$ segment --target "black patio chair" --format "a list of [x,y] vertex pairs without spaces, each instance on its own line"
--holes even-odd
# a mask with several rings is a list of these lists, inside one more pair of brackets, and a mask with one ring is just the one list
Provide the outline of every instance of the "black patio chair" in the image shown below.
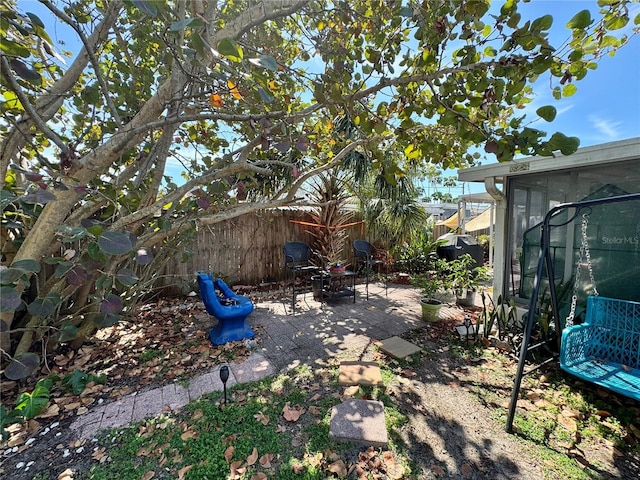
[[283,248],[285,260],[285,268],[290,273],[292,280],[292,306],[293,312],[295,315],[296,291],[297,290],[296,283],[297,279],[310,280],[311,275],[320,273],[319,268],[311,263],[311,256],[312,252],[310,248],[306,243],[297,241],[285,243]]
[[366,285],[366,297],[368,301],[368,289],[370,274],[377,271],[379,274],[383,269],[385,288],[385,294],[388,295],[387,284],[387,274],[388,266],[387,261],[376,257],[377,252],[384,252],[385,258],[387,253],[380,249],[376,249],[372,244],[364,240],[355,240],[353,243],[355,266],[356,272],[361,275],[364,270]]

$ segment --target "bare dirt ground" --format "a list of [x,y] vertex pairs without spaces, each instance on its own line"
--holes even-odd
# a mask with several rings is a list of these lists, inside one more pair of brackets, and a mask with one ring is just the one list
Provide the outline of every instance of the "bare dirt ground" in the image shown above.
[[[409,420],[394,435],[405,445],[419,472],[410,478],[518,479],[567,478],[556,474],[552,459],[541,454],[534,444],[523,440],[522,436],[504,432],[504,417],[515,370],[515,360],[493,349],[485,349],[481,357],[452,337],[452,330],[462,317],[446,320],[411,332],[403,337],[424,348],[424,355],[410,363],[398,362],[377,351],[371,351],[372,357],[388,363],[398,374],[387,387],[388,393],[395,398],[397,409]],[[196,300],[183,306],[180,316],[175,314],[175,301],[159,300],[152,310],[143,306],[138,312],[137,321],[114,328],[78,352],[62,351],[52,360],[51,370],[62,378],[76,370],[108,372],[105,385],[89,380],[88,386],[81,395],[59,390],[53,392],[52,401],[44,415],[23,425],[15,425],[10,428],[11,438],[0,446],[0,475],[4,479],[26,480],[36,478],[42,480],[86,478],[82,473],[104,458],[94,441],[77,441],[67,427],[73,419],[100,403],[114,400],[136,389],[145,389],[193,376],[214,365],[231,360],[238,361],[250,353],[240,342],[212,350],[206,334],[208,324],[201,305]],[[567,445],[549,438],[549,444],[560,453],[576,459],[592,478],[640,478],[640,458],[629,448],[623,451],[611,441],[603,438],[580,438],[574,431],[572,439]],[[519,402],[519,414],[545,415],[559,411],[558,422],[566,421],[568,430],[580,417],[559,396],[555,404],[548,399],[544,376],[528,384],[527,398]],[[19,386],[6,382],[2,385],[3,405],[12,406]],[[628,401],[604,392],[602,396],[610,405]],[[637,440],[632,431],[625,438],[630,448]],[[635,403],[631,406],[640,415],[640,405]],[[611,429],[623,427],[610,424]]]

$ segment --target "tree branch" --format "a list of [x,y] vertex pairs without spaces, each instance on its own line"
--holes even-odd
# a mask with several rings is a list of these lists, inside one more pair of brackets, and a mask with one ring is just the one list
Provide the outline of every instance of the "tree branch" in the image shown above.
[[38,129],[58,147],[66,156],[71,157],[71,151],[67,145],[63,142],[61,138],[48,127],[43,119],[39,115],[14,77],[6,56],[1,56],[0,61],[1,70],[10,89],[15,93],[22,105],[26,113],[30,118]]
[[87,55],[88,55],[101,90],[109,109],[115,120],[118,126],[122,125],[121,119],[110,95],[108,87],[101,72],[99,63],[96,57],[91,44],[87,38],[74,20],[69,17],[66,13],[60,10],[48,0],[38,0],[43,4],[58,17],[74,29],[78,35],[83,45]]

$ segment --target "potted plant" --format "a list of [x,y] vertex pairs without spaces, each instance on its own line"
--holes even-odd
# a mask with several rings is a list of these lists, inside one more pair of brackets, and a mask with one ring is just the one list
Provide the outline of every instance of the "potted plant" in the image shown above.
[[481,283],[490,279],[487,268],[483,266],[476,266],[476,262],[471,255],[467,253],[446,262],[446,273],[452,289],[456,296],[456,301],[459,305],[472,306],[475,304],[475,295]]
[[346,265],[341,261],[340,260],[336,261],[333,261],[328,263],[327,268],[328,269],[330,273],[336,274],[340,273],[344,273],[346,269]]
[[430,322],[436,322],[439,318],[439,311],[445,303],[444,299],[449,289],[448,280],[443,271],[444,260],[438,260],[433,264],[434,268],[428,272],[417,275],[411,279],[412,285],[421,289],[421,300],[422,316],[423,320]]

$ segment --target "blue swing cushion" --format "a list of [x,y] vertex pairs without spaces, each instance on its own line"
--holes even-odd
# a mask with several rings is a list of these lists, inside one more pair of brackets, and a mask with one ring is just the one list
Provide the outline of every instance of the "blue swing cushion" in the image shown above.
[[563,329],[560,356],[560,367],[568,373],[626,396],[640,400],[640,303],[597,296],[588,296],[587,301],[586,317],[584,323]]

